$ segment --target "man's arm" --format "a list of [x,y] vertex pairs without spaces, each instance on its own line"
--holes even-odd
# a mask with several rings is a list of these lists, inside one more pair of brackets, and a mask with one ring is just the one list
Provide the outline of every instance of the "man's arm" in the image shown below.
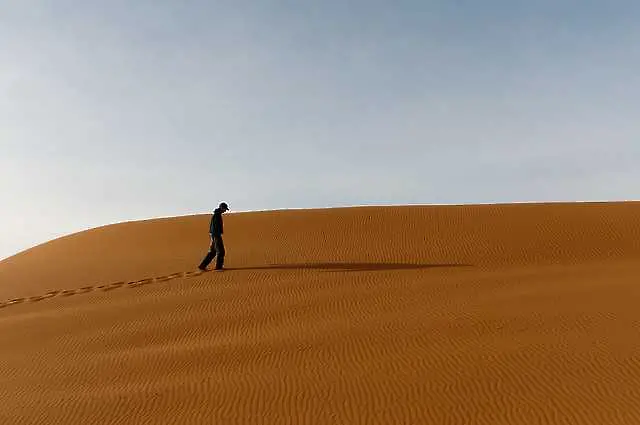
[[214,214],[214,216],[212,219],[212,225],[211,232],[213,236],[218,236],[222,235],[222,218],[220,214]]

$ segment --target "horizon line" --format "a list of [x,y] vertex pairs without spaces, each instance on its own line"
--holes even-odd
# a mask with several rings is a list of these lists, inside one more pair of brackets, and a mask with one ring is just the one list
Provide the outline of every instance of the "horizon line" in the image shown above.
[[[264,212],[326,210],[333,209],[366,208],[416,207],[445,206],[477,206],[496,205],[543,204],[586,204],[617,203],[640,202],[640,199],[601,199],[597,200],[540,200],[518,201],[456,203],[399,203],[377,204],[354,204],[334,206],[314,207],[303,207],[273,208],[242,210],[230,210],[229,214],[240,214]],[[204,212],[195,212],[184,214],[156,216],[108,222],[97,226],[81,228],[71,233],[61,235],[36,244],[30,247],[4,257],[0,257],[1,262],[47,243],[83,232],[115,225],[165,219],[180,218],[211,214],[211,210]]]

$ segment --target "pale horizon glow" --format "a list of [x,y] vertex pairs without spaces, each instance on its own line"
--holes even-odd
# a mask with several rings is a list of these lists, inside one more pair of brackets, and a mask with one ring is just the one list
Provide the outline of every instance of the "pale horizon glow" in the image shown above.
[[0,14],[0,259],[51,239],[90,228],[118,222],[208,213],[223,199],[236,211],[385,205],[466,204],[529,202],[617,201],[640,199],[637,183],[640,179],[640,74],[640,3],[628,0],[582,4],[562,1],[489,0],[484,2],[434,0],[293,2],[289,1],[126,1],[8,0]]

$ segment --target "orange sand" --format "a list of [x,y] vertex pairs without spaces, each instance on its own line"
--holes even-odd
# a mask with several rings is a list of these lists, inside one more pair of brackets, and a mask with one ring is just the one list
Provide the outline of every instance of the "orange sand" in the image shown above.
[[358,208],[230,214],[225,217],[228,272],[194,272],[208,246],[208,215],[110,225],[58,239],[0,262],[0,424],[562,424],[639,424],[640,416],[640,203],[610,203]]

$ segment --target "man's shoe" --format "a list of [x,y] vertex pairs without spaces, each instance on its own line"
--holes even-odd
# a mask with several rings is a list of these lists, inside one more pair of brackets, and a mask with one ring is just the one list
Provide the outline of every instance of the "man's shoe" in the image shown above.
[[199,270],[205,272],[203,271],[207,271],[206,267],[204,267],[198,266],[198,268]]

